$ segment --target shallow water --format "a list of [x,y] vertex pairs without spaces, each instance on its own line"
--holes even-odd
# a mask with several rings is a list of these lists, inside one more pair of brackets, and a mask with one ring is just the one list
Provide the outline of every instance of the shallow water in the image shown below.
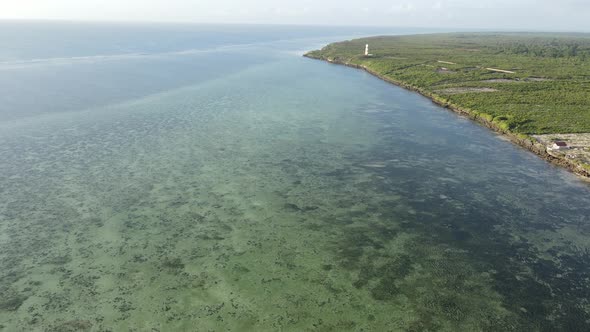
[[[282,330],[361,331],[584,331],[590,329],[590,259],[590,187],[568,172],[552,166],[486,130],[413,94],[355,70],[302,58],[296,52],[326,41],[318,29],[317,38],[294,33],[290,40],[265,39],[261,42],[198,53],[166,49],[152,55],[86,62],[71,58],[64,64],[55,64],[55,57],[16,68],[13,60],[5,60],[0,81],[13,89],[0,113],[0,303],[0,331],[151,331]],[[23,83],[46,74],[42,92]]]

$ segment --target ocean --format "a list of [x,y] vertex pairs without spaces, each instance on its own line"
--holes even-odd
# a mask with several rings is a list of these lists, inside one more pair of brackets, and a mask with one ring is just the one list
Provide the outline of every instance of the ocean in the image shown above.
[[334,41],[372,35],[422,33],[431,31],[415,29],[239,25],[182,25],[4,21],[0,25],[0,331],[586,331],[590,329],[590,186],[569,172],[553,166],[482,127],[413,93],[379,80],[362,71],[304,58],[301,54]]

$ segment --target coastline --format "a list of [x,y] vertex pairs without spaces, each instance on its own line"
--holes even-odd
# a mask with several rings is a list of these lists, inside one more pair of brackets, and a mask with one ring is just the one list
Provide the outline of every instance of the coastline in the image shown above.
[[382,80],[410,91],[416,92],[429,99],[434,103],[447,109],[464,116],[502,135],[507,138],[513,143],[532,152],[538,156],[554,165],[562,167],[572,172],[580,177],[585,181],[590,182],[590,169],[585,168],[580,164],[566,158],[553,155],[547,152],[546,146],[542,144],[532,137],[527,135],[513,133],[490,120],[454,104],[442,101],[437,95],[426,91],[418,87],[410,85],[402,81],[395,80],[380,74],[365,66],[342,61],[338,59],[329,59],[306,53],[303,57],[327,62],[331,64],[340,65],[363,70],[368,73]]

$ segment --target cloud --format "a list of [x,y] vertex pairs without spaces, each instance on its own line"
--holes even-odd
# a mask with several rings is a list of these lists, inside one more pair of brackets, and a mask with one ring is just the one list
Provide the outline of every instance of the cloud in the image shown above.
[[389,9],[389,12],[397,13],[404,12],[410,12],[418,9],[415,4],[405,2],[405,3],[396,4],[392,5]]

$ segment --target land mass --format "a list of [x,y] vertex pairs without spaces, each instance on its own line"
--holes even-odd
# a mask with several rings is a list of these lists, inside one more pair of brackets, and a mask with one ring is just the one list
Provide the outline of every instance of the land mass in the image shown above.
[[[454,33],[402,36],[382,36],[332,43],[321,49],[309,52],[304,56],[362,69],[387,81],[418,92],[439,104],[474,120],[509,137],[512,141],[532,151],[547,160],[565,167],[580,175],[590,178],[590,142],[587,138],[590,131],[590,34],[574,33]],[[568,145],[566,149],[556,150],[548,149],[555,141],[563,141]],[[371,53],[365,56],[365,47],[368,43]]]

